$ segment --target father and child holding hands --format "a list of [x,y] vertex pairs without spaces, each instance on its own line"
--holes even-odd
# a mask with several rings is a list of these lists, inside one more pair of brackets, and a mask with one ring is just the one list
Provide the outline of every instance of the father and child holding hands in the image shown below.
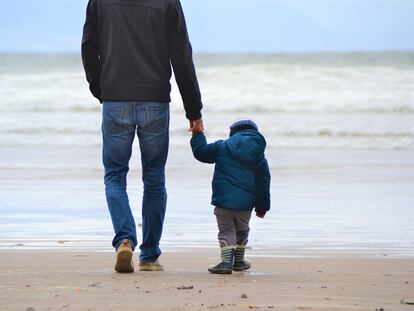
[[138,136],[141,152],[142,176],[144,187],[142,210],[142,242],[140,246],[139,271],[161,271],[164,267],[157,261],[162,252],[159,247],[165,216],[167,197],[165,186],[165,166],[168,154],[170,109],[169,109],[172,69],[180,91],[192,135],[191,146],[195,158],[203,163],[216,164],[212,184],[212,201],[219,231],[218,237],[221,250],[221,262],[208,269],[211,273],[228,274],[249,269],[251,264],[244,258],[249,232],[249,223],[253,209],[258,217],[263,218],[270,207],[270,172],[264,153],[266,145],[265,139],[259,132],[257,125],[251,119],[238,119],[230,127],[229,138],[207,145],[201,112],[202,107],[201,96],[192,56],[192,49],[180,0],[89,0],[87,9],[82,41],[82,60],[91,93],[103,104],[102,119],[103,154],[105,193],[115,233],[112,244],[116,251],[115,271],[120,272],[134,272],[133,252],[137,244],[136,226],[129,203],[127,191],[127,176],[134,138]]

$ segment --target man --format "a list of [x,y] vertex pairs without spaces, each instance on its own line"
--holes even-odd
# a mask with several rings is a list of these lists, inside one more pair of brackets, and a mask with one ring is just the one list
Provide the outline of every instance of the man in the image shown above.
[[142,176],[144,187],[142,210],[142,238],[139,271],[160,271],[164,269],[157,260],[161,253],[159,246],[166,208],[165,167],[168,152],[169,134],[169,115],[171,64],[183,100],[186,116],[190,121],[190,129],[203,129],[201,97],[192,57],[192,51],[187,32],[183,11],[179,0],[89,0],[83,33],[82,48],[83,64],[92,94],[103,104],[102,130],[103,136],[103,162],[105,170],[105,187],[106,197],[115,233],[113,245],[117,252],[115,267],[116,272],[134,272],[134,265],[132,259],[134,250],[137,244],[136,227],[130,207],[126,190],[126,180],[135,132],[138,136],[141,152]]

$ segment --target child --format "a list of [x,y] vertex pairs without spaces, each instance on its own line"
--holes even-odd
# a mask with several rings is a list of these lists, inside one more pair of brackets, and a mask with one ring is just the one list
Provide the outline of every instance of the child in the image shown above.
[[205,134],[201,132],[194,131],[191,141],[192,150],[195,158],[203,163],[215,163],[215,170],[212,185],[212,204],[215,208],[214,212],[216,216],[219,231],[218,236],[221,249],[221,258],[222,262],[208,269],[210,273],[221,274],[230,274],[234,271],[242,271],[250,268],[250,263],[244,259],[245,250],[248,240],[250,216],[254,207],[257,217],[263,218],[270,207],[270,174],[268,164],[264,154],[266,142],[263,136],[259,133],[257,125],[250,119],[238,119],[230,127],[230,137],[226,140],[220,140],[207,145]]

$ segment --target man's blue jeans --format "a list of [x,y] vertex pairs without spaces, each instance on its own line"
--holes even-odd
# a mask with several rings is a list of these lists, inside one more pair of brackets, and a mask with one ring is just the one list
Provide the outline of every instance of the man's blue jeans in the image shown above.
[[167,196],[165,186],[165,166],[168,154],[169,136],[169,104],[154,102],[103,102],[102,130],[103,136],[103,162],[105,170],[105,187],[106,197],[115,233],[112,245],[117,249],[124,239],[129,240],[133,248],[137,246],[136,225],[130,207],[127,192],[127,176],[134,138],[137,133],[141,152],[142,176],[144,190],[142,208],[142,239],[140,258],[140,262],[154,262],[160,255],[159,242],[161,238],[166,207]]

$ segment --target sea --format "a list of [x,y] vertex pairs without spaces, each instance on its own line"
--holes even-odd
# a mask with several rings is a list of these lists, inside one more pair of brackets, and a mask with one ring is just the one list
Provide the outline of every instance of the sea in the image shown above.
[[[196,54],[194,58],[204,106],[203,114],[208,141],[227,138],[230,124],[237,118],[246,117],[254,119],[267,140],[267,155],[272,171],[272,209],[263,221],[253,217],[251,235],[252,252],[257,256],[315,256],[332,252],[364,253],[377,256],[414,256],[414,52],[374,52],[368,53],[252,54]],[[0,54],[0,249],[46,249],[111,251],[112,228],[104,196],[101,157],[101,105],[89,92],[79,54]],[[179,92],[173,77],[172,84],[170,156],[167,167],[167,183],[169,198],[165,228],[161,245],[166,252],[198,247],[217,248],[215,219],[210,205],[212,166],[197,163],[192,157],[189,145],[190,136]],[[129,185],[131,205],[139,228],[142,187],[140,180],[139,151],[135,144]]]
[[[414,52],[402,53],[335,53],[251,55],[247,54],[203,54],[194,56],[204,105],[203,111],[207,131],[212,139],[228,136],[228,124],[238,117],[249,117],[255,119],[268,138],[269,148],[376,149],[414,149]],[[101,105],[89,93],[79,55],[41,54],[0,54],[0,145],[100,145],[100,117]],[[171,129],[173,146],[182,146],[188,143],[184,114],[178,88],[174,84],[172,95],[172,120]]]

